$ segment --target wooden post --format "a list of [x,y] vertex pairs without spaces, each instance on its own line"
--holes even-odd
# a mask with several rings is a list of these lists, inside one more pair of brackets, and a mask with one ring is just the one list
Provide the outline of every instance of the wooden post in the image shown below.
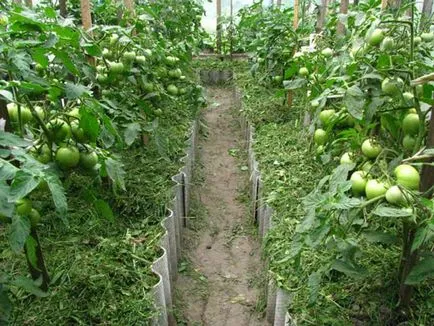
[[130,17],[134,17],[135,15],[135,5],[133,0],[124,0],[124,2],[126,9],[129,13]]
[[221,20],[221,0],[217,0],[216,3],[216,31],[217,41],[216,39],[217,54],[219,54],[220,56],[222,49],[222,39]]
[[13,0],[13,3],[17,5],[22,5],[22,4],[21,0]]
[[381,8],[382,10],[386,9],[386,8],[388,4],[388,0],[381,0]]
[[[89,31],[92,27],[92,21],[91,14],[90,1],[88,0],[80,0],[81,8],[81,12],[83,29],[89,33],[91,36],[91,32]],[[93,57],[89,56],[87,57],[89,64],[94,65],[95,65],[95,60]]]
[[230,22],[231,20],[230,27],[230,36],[229,34],[230,40],[230,47],[229,52],[230,50],[230,57],[232,61],[233,49],[233,35],[234,31],[233,8],[233,0],[230,0]]
[[422,13],[422,17],[420,26],[420,30],[423,31],[424,31],[426,23],[428,23],[430,19],[433,7],[433,0],[424,0],[423,4]]
[[[340,13],[343,14],[347,14],[348,12],[349,0],[341,0],[340,5]],[[340,22],[338,22],[337,29],[337,34],[340,35],[344,35],[345,33],[345,25]]]
[[325,18],[327,10],[328,1],[326,0],[321,0],[321,4],[319,7],[318,17],[317,21],[316,30],[317,33],[321,31],[322,31],[325,22]]
[[67,9],[66,0],[59,0],[59,5],[60,15],[65,18],[67,15]]
[[91,11],[90,4],[89,0],[80,0],[81,8],[81,13],[83,29],[86,31],[90,30],[92,28],[92,24]]
[[276,7],[280,9],[281,8],[282,0],[277,0],[276,3]]
[[33,5],[32,0],[25,0],[26,6],[28,6],[30,9]]
[[293,24],[294,30],[297,29],[299,21],[299,0],[294,0],[294,17]]

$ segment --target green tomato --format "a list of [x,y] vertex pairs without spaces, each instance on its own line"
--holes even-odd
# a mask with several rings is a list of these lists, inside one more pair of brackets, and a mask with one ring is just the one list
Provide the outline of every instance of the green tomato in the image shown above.
[[403,130],[405,134],[414,135],[418,133],[420,124],[419,115],[416,113],[410,113],[405,116],[405,117],[402,124]]
[[41,216],[39,212],[36,209],[32,208],[30,212],[29,217],[31,224],[32,228],[35,228],[41,221]]
[[372,46],[376,46],[380,44],[383,40],[385,37],[383,30],[379,29],[375,29],[367,38],[367,43]]
[[133,51],[127,51],[123,53],[123,59],[127,62],[133,62],[136,58],[136,53]]
[[324,57],[329,58],[333,56],[333,50],[329,48],[326,48],[322,50],[321,53]]
[[402,142],[403,148],[407,151],[411,151],[413,150],[416,143],[416,140],[413,136],[409,135],[405,135]]
[[40,163],[46,164],[51,161],[51,152],[47,144],[42,145],[39,149],[33,148],[31,150],[32,153],[35,157]]
[[81,116],[79,108],[75,107],[77,108],[75,108],[68,112],[68,114],[69,116],[74,118],[79,119],[81,118]]
[[154,91],[154,86],[153,84],[149,82],[146,82],[143,84],[143,88],[146,93],[149,93]]
[[415,45],[419,45],[422,41],[422,38],[420,36],[416,36],[415,38],[414,36],[414,43]]
[[123,63],[121,62],[109,62],[109,69],[111,73],[115,74],[119,74],[123,72],[125,68]]
[[173,69],[168,72],[169,77],[178,79],[182,76],[182,72],[181,69],[177,68],[178,69]]
[[[8,115],[10,120],[15,123],[18,123],[18,108],[17,104],[13,103],[8,103],[7,106]],[[29,108],[25,107],[21,107],[21,120],[23,124],[30,122],[33,118],[32,114]]]
[[397,178],[397,184],[409,189],[414,190],[418,190],[419,188],[420,180],[420,176],[418,172],[413,166],[405,164],[404,164],[397,166],[394,171],[395,174]]
[[399,187],[399,186],[394,185],[388,189],[385,195],[387,202],[388,202],[395,205],[402,205],[406,203],[406,200],[404,195]]
[[425,32],[420,35],[420,36],[423,42],[428,43],[432,42],[434,39],[434,33],[432,32],[426,33],[428,32]]
[[311,102],[311,106],[314,108],[319,107],[320,103],[318,100],[312,100]]
[[314,142],[318,145],[323,145],[326,143],[327,139],[327,134],[325,130],[321,129],[316,129],[314,133]]
[[5,15],[0,15],[0,26],[5,26],[7,25],[9,21],[7,16]]
[[167,86],[167,90],[170,95],[178,95],[178,89],[175,85],[171,84],[172,85]]
[[179,60],[177,57],[171,56],[167,56],[169,57],[166,57],[165,61],[167,65],[171,66],[175,66],[176,64]]
[[362,168],[363,171],[367,173],[370,173],[373,166],[371,162],[369,161],[368,161],[364,163],[361,168]]
[[80,154],[78,150],[75,146],[64,146],[66,147],[61,147],[57,150],[56,157],[56,161],[61,168],[64,169],[70,169],[77,166],[79,162],[80,158]]
[[362,152],[367,158],[372,159],[376,158],[380,153],[382,149],[380,145],[373,139],[366,139],[362,144],[361,151],[362,149]]
[[43,107],[39,106],[35,106],[34,108],[37,116],[43,121],[45,118],[45,111]]
[[110,45],[112,45],[112,46],[116,44],[117,43],[119,39],[119,35],[115,34],[112,34],[111,38],[110,36]]
[[308,76],[309,74],[309,70],[305,67],[301,67],[298,72],[300,74],[298,75],[304,76]]
[[366,172],[364,171],[356,171],[351,175],[350,179],[351,183],[352,191],[354,195],[359,196],[363,195],[365,192],[365,188],[367,183]]
[[387,191],[386,185],[384,183],[374,179],[372,180],[367,181],[365,188],[366,197],[368,200],[379,197],[385,194]]
[[98,162],[98,156],[95,151],[92,151],[88,152],[81,152],[80,155],[80,160],[79,162],[82,167],[86,169],[90,170],[94,168]]
[[347,152],[343,154],[340,159],[340,164],[344,165],[345,164],[351,164],[355,163],[352,158],[353,154]]
[[145,65],[147,60],[146,57],[147,56],[137,56],[136,58],[136,62],[141,65]]
[[394,50],[395,48],[395,42],[393,38],[391,37],[385,37],[382,42],[381,44],[381,48],[383,51],[390,52]]
[[187,92],[186,88],[179,88],[179,94],[183,95],[187,93]]
[[279,75],[275,76],[274,77],[273,75],[272,80],[277,83],[281,83],[283,79],[283,77]]
[[16,201],[16,213],[22,216],[27,216],[30,214],[32,207],[32,203],[29,199],[25,198],[23,198]]
[[56,143],[59,143],[64,141],[65,139],[70,138],[71,134],[71,129],[67,122],[61,119],[57,118],[48,122],[46,126],[48,130],[50,130]]
[[87,140],[87,138],[83,129],[79,126],[80,122],[77,120],[75,120],[71,122],[71,132],[75,140],[79,141],[77,142],[85,143]]
[[382,82],[381,86],[382,88],[383,93],[387,95],[394,96],[398,95],[402,90],[404,83],[401,78],[392,79],[388,78],[385,78]]
[[104,48],[102,52],[103,59],[104,58],[110,60],[113,58],[113,54],[109,49],[105,48]]
[[152,50],[148,49],[144,49],[143,52],[144,56],[149,58],[150,57],[151,57],[153,53],[152,54]]
[[320,112],[319,116],[319,120],[321,121],[324,126],[328,126],[336,116],[336,111],[333,109],[327,109],[329,110],[324,110]]
[[102,65],[97,65],[96,67],[96,71],[101,74],[105,73],[106,71],[106,66]]

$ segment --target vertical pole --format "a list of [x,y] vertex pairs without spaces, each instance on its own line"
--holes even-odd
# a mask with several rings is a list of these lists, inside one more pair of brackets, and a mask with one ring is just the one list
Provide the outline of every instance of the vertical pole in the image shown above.
[[67,9],[66,0],[59,0],[59,7],[60,15],[65,18],[67,15]]
[[221,20],[221,0],[217,0],[216,3],[216,28],[217,38],[217,42],[216,47],[217,45],[217,54],[221,55],[222,45],[222,39]]
[[26,6],[28,6],[30,9],[33,5],[32,0],[25,0]]
[[420,30],[423,31],[425,27],[426,23],[428,23],[430,19],[433,7],[433,0],[424,0],[423,4],[422,13],[422,17],[420,26]]
[[230,35],[230,57],[232,60],[233,48],[233,37],[234,29],[233,12],[233,0],[230,0]]
[[20,0],[13,0],[13,3],[17,5],[22,5],[22,1]]
[[381,0],[381,8],[382,10],[386,9],[386,8],[388,5],[388,0]]
[[321,32],[324,26],[326,13],[327,9],[328,1],[326,0],[321,0],[321,4],[319,7],[318,17],[317,21],[316,30],[317,33]]
[[124,2],[126,9],[129,13],[130,17],[134,17],[135,15],[135,5],[133,1],[134,0],[124,0]]
[[298,26],[299,20],[299,0],[294,0],[294,17],[293,24],[294,30],[296,30]]
[[[80,0],[81,8],[82,23],[84,31],[89,31],[92,27],[92,21],[91,14],[90,1],[88,0]],[[89,64],[94,65],[95,65],[95,61],[93,57],[88,56],[88,60]]]
[[[349,0],[341,0],[340,5],[340,13],[343,14],[347,14],[348,12]],[[340,35],[344,35],[345,33],[345,25],[340,22],[338,22],[337,29],[337,34]]]
[[276,0],[276,6],[279,10],[281,8],[282,0]]

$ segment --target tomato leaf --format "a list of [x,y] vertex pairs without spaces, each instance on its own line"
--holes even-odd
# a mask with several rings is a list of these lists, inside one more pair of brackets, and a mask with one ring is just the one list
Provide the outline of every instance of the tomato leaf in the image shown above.
[[113,222],[115,219],[113,212],[109,205],[106,201],[99,199],[94,202],[94,206],[99,216]]
[[412,213],[398,208],[389,207],[384,205],[379,205],[371,212],[375,215],[382,217],[407,217],[412,215]]
[[12,102],[13,102],[13,95],[10,91],[4,90],[0,90],[0,96],[1,96],[7,100],[7,101]]
[[63,186],[58,176],[53,173],[46,174],[44,175],[44,179],[47,183],[51,193],[53,201],[55,205],[57,214],[62,220],[68,226],[67,215],[66,217],[68,207],[67,205],[67,201],[64,190]]
[[27,292],[32,294],[38,297],[46,297],[49,295],[48,293],[43,291],[36,285],[35,281],[23,276],[19,276],[14,280],[10,283],[26,291]]
[[125,190],[125,182],[124,180],[125,172],[123,169],[123,164],[120,162],[111,158],[108,158],[108,159],[104,161],[105,169],[109,178],[113,181],[116,186],[123,190]]
[[8,197],[9,202],[14,202],[24,197],[37,187],[40,181],[37,177],[31,174],[25,172],[20,169],[15,175],[14,179],[12,182],[10,189],[9,198]]
[[68,99],[73,100],[83,96],[83,94],[91,95],[91,93],[89,89],[85,86],[80,84],[74,84],[70,82],[66,82],[65,87],[65,92]]
[[427,279],[434,277],[434,257],[427,257],[425,258],[420,260],[412,269],[408,275],[406,279],[405,284],[411,285],[418,284]]
[[12,222],[10,226],[9,240],[12,250],[16,253],[20,253],[23,248],[27,238],[30,233],[30,222],[28,217],[20,216],[15,214],[12,218]]
[[135,122],[126,125],[126,128],[124,132],[124,139],[127,146],[128,146],[132,145],[141,131],[141,127],[139,123]]
[[397,236],[390,233],[387,233],[379,231],[368,231],[363,233],[363,235],[367,241],[371,242],[372,243],[377,243],[392,244],[397,243],[398,239]]
[[366,276],[366,270],[360,266],[353,266],[353,264],[350,264],[342,260],[336,259],[338,260],[335,260],[331,267],[331,269],[338,271],[345,274],[346,275],[353,278],[362,278]]
[[34,268],[38,270],[37,261],[36,251],[37,243],[34,238],[30,235],[25,242],[26,256],[28,260],[33,267]]
[[321,274],[317,271],[310,274],[308,280],[309,298],[308,303],[309,305],[313,305],[317,300],[320,288],[321,278]]
[[346,91],[344,95],[344,100],[343,98],[344,103],[347,108],[349,113],[355,118],[359,120],[363,119],[363,108],[365,104],[365,99],[364,95],[362,91],[358,86],[355,85],[346,90]]
[[8,296],[7,291],[7,290],[4,285],[0,283],[0,322],[4,322],[5,325],[7,325],[8,319],[12,311],[12,304]]

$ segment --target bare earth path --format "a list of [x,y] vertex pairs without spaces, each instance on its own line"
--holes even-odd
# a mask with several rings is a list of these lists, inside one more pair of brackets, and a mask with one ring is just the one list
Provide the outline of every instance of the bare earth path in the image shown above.
[[186,234],[184,241],[187,247],[184,253],[184,260],[180,265],[180,272],[176,287],[176,299],[178,325],[207,325],[252,326],[266,325],[265,320],[258,318],[257,308],[260,295],[259,285],[262,266],[260,259],[259,245],[252,231],[251,219],[245,203],[239,200],[245,193],[249,173],[240,168],[240,163],[236,156],[240,154],[239,143],[242,138],[240,129],[231,113],[232,91],[228,89],[210,88],[208,92],[209,106],[204,115],[205,123],[207,127],[206,137],[201,137],[199,150],[202,182],[195,187],[196,199],[200,208],[191,215],[202,221],[196,230],[189,230]]

